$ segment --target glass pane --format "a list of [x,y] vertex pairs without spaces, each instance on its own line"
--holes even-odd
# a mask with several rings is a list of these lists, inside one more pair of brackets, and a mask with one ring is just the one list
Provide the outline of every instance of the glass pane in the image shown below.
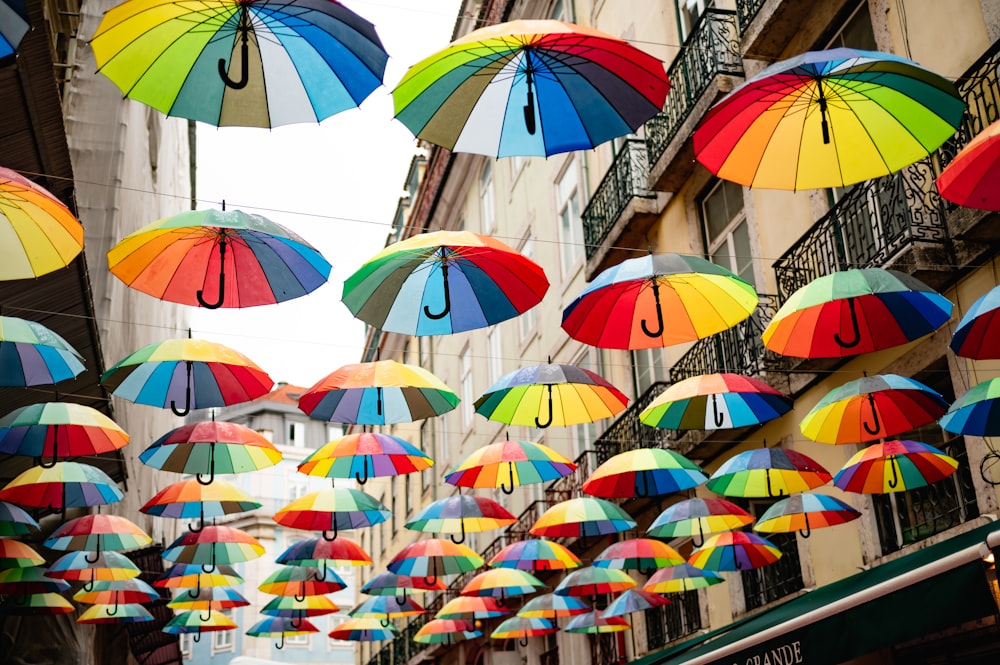
[[851,18],[838,36],[837,41],[839,46],[865,50],[878,50],[867,4],[866,2]]
[[736,274],[750,284],[754,284],[753,262],[751,256],[751,252],[748,225],[744,222],[736,227],[732,232],[733,260]]
[[725,194],[721,187],[717,186],[709,195],[703,203],[703,212],[705,219],[706,228],[709,244],[714,244],[729,222],[730,218],[727,211],[727,207],[725,199]]

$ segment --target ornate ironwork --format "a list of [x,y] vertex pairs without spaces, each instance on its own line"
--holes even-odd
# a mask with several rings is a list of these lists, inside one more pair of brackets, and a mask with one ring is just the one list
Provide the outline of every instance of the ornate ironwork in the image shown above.
[[736,0],[736,5],[737,19],[739,27],[739,34],[742,36],[756,17],[761,8],[764,4],[765,0]]
[[506,532],[510,542],[514,542],[526,539],[530,537],[529,531],[531,527],[545,511],[549,506],[548,501],[544,500],[536,500],[530,504],[518,517],[518,521],[509,527]]
[[610,665],[624,662],[624,654],[620,654],[618,647],[619,642],[617,633],[604,634],[593,634],[589,635],[591,643],[592,663],[606,665]]
[[560,502],[571,499],[577,496],[584,481],[599,464],[597,452],[593,450],[586,450],[577,457],[575,461],[577,467],[574,473],[552,482],[545,490],[546,499],[553,505]]
[[645,124],[645,132],[650,164],[654,164],[662,155],[716,76],[724,74],[739,76],[744,75],[739,43],[736,11],[708,8],[700,18],[668,70],[668,79],[671,83],[671,90],[666,99],[664,110]]
[[793,533],[767,534],[767,539],[782,551],[782,556],[773,564],[741,572],[746,610],[749,611],[775,601],[804,588],[797,543],[797,535]]
[[604,177],[589,201],[581,216],[583,227],[587,259],[591,258],[603,242],[619,217],[633,198],[653,198],[656,194],[647,188],[649,171],[648,156],[645,141],[631,137],[625,141]]
[[672,435],[668,430],[648,426],[639,421],[639,414],[661,393],[666,389],[669,383],[665,382],[655,382],[645,392],[634,400],[629,406],[597,439],[594,444],[598,464],[603,463],[615,455],[630,450],[653,447],[667,447]]
[[956,82],[957,90],[967,106],[963,121],[956,135],[942,146],[938,151],[938,165],[941,169],[948,164],[961,149],[975,136],[992,123],[1000,119],[1000,40],[997,40]]
[[667,605],[647,610],[644,612],[646,630],[647,650],[652,651],[701,629],[701,610],[697,591],[687,591],[679,594],[671,594],[670,598],[672,602]]
[[560,665],[559,651],[557,647],[544,652],[540,656],[539,665]]

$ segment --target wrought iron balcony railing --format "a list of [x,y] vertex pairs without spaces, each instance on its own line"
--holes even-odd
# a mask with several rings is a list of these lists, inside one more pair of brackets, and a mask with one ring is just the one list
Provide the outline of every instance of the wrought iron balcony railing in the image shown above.
[[575,472],[569,475],[552,482],[545,490],[545,496],[551,505],[577,497],[583,483],[599,464],[597,452],[593,450],[586,450],[578,456],[574,462],[577,466]]
[[620,151],[581,215],[587,258],[591,258],[603,242],[616,222],[633,198],[653,198],[656,194],[648,189],[648,155],[645,141],[631,137],[625,141]]
[[737,24],[737,15],[735,11],[709,8],[700,18],[668,70],[668,76],[671,86],[663,111],[645,124],[645,131],[650,164],[655,164],[671,142],[715,77],[721,74],[743,76],[744,72],[739,47]]
[[668,443],[672,440],[670,431],[645,425],[639,419],[639,414],[671,384],[667,382],[655,382],[643,393],[634,400],[629,406],[596,440],[594,444],[596,451],[597,463],[601,464],[617,454],[631,450],[642,448],[669,447]]
[[766,1],[764,0],[736,0],[736,4],[737,20],[739,28],[739,34],[742,36],[753,21]]
[[[1000,119],[1000,40],[997,40],[955,83],[961,97],[966,102],[967,108],[962,124],[955,136],[943,145],[938,151],[938,166],[943,169],[970,140],[989,125]],[[945,203],[950,206],[954,204]]]

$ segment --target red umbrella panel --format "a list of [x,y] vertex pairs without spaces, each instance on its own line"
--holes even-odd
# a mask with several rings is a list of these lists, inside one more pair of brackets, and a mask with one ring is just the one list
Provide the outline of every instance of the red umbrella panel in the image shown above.
[[936,182],[939,193],[946,199],[965,207],[994,211],[1000,210],[1000,120],[987,127],[974,137],[952,160],[942,171]]

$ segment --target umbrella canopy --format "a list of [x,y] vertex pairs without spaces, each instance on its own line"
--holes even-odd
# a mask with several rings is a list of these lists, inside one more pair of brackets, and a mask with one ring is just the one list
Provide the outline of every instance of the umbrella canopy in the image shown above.
[[386,247],[347,279],[344,284],[343,301],[355,316],[378,329],[408,335],[436,335],[456,333],[491,326],[519,315],[538,304],[550,285],[541,267],[509,246],[493,238],[464,231],[437,231],[413,236]]
[[193,423],[173,429],[158,439],[140,454],[139,459],[148,466],[161,470],[190,475],[197,475],[200,482],[211,482],[215,474],[237,474],[272,467],[282,460],[282,453],[261,434],[243,425],[229,422],[217,422],[213,420]]
[[593,567],[582,568],[571,572],[555,587],[553,593],[557,595],[582,597],[619,592],[637,586],[637,582],[621,569]]
[[460,595],[467,596],[492,597],[502,599],[512,596],[532,594],[545,587],[545,583],[540,580],[529,572],[516,569],[496,568],[479,573],[462,588]]
[[365,484],[369,478],[394,476],[422,471],[433,466],[434,460],[418,448],[406,441],[393,435],[371,432],[363,432],[348,435],[331,441],[316,450],[297,466],[298,471],[306,475],[331,478],[353,478],[360,484]]
[[0,281],[37,278],[65,267],[82,251],[84,240],[84,228],[66,206],[47,190],[10,169],[0,167],[0,260]]
[[476,630],[472,623],[464,620],[453,620],[435,619],[429,621],[420,628],[413,638],[414,642],[429,644],[452,644],[464,640],[482,637],[481,631]]
[[546,156],[569,151],[590,149],[609,140],[632,133],[662,109],[669,86],[662,62],[619,38],[583,26],[551,20],[519,20],[480,28],[458,39],[443,50],[412,66],[393,92],[396,117],[418,137],[454,151],[492,156]]
[[193,597],[186,591],[177,592],[167,605],[172,609],[193,610],[227,609],[247,606],[251,603],[236,590],[230,587],[223,586],[203,587]]
[[0,595],[7,595],[22,596],[46,593],[61,593],[70,589],[70,584],[63,580],[45,576],[46,568],[42,566],[31,566],[33,567],[0,569]]
[[715,572],[699,568],[688,563],[683,563],[676,566],[658,569],[642,588],[646,591],[663,594],[668,593],[681,593],[721,583],[725,581],[723,577]]
[[631,626],[626,620],[619,616],[604,617],[601,612],[595,611],[573,617],[562,630],[568,633],[579,633],[594,634],[619,632],[630,630]]
[[512,494],[515,486],[548,482],[572,474],[577,467],[568,459],[547,446],[532,442],[507,439],[475,450],[458,464],[445,478],[446,482],[459,487],[486,488],[499,488],[506,494]]
[[640,421],[648,426],[679,430],[701,429],[708,430],[737,428],[761,424],[784,415],[791,409],[792,403],[790,399],[759,379],[730,373],[716,373],[690,377],[672,384],[640,413]]
[[58,593],[51,592],[26,595],[9,595],[0,604],[0,616],[21,615],[55,615],[75,612],[76,608]]
[[445,603],[435,616],[438,619],[459,619],[476,620],[493,618],[508,615],[512,610],[506,607],[500,599],[490,597],[468,596],[459,596]]
[[726,500],[717,498],[701,498],[695,497],[671,505],[656,518],[647,530],[648,534],[657,538],[668,539],[682,537],[697,536],[699,544],[703,535],[724,531],[736,530],[754,522],[754,518],[751,514],[736,504]]
[[693,135],[695,157],[718,177],[751,187],[794,190],[840,187],[893,173],[928,155],[956,132],[966,106],[951,82],[909,60],[893,54],[841,48],[806,53],[771,65],[732,91],[708,112]]
[[24,510],[15,504],[4,501],[0,501],[0,538],[18,537],[33,534],[39,532],[39,526],[36,520]]
[[489,561],[488,565],[495,568],[505,568],[534,571],[562,570],[576,568],[581,565],[581,560],[566,547],[553,541],[541,539],[531,539],[512,543],[506,546]]
[[85,624],[130,623],[138,623],[154,620],[152,614],[140,604],[136,603],[126,604],[96,604],[84,610],[76,620],[76,623]]
[[349,424],[380,425],[414,421],[440,415],[454,409],[460,400],[457,395],[434,375],[421,367],[386,360],[364,363],[349,364],[326,376],[300,396],[298,407],[312,418]]
[[582,485],[581,490],[590,495],[605,498],[625,498],[658,496],[691,489],[705,482],[707,478],[699,467],[679,453],[661,448],[642,448],[616,454],[596,468]]
[[893,374],[869,376],[848,382],[826,394],[806,415],[799,424],[802,434],[815,441],[832,444],[864,443],[898,435],[934,422],[946,413],[948,404],[940,394],[916,380]]
[[742,452],[726,460],[710,478],[706,484],[707,489],[725,496],[742,497],[775,497],[814,489],[828,483],[832,478],[831,474],[816,461],[797,451],[766,447]]
[[311,595],[307,594],[305,596],[299,595],[293,595],[277,596],[269,601],[260,611],[263,615],[286,617],[300,620],[304,617],[321,616],[337,612],[341,609],[326,595],[318,594]]
[[316,568],[307,566],[281,566],[269,575],[265,579],[258,587],[259,590],[269,594],[283,596],[292,596],[299,599],[309,596],[329,594],[346,588],[346,583],[333,570],[329,569],[322,571]]
[[1000,210],[1000,160],[1000,121],[992,123],[972,138],[941,172],[936,181],[938,191],[942,197],[960,206],[995,211]]
[[205,525],[205,519],[251,511],[260,508],[262,504],[237,486],[217,478],[211,484],[204,484],[197,479],[190,479],[168,485],[150,499],[140,508],[141,512],[152,515],[177,519],[199,519],[199,528]]
[[944,430],[958,434],[988,437],[1000,435],[1000,378],[993,378],[978,384],[959,396],[940,420],[940,425]]
[[477,569],[483,565],[483,559],[467,546],[442,539],[429,539],[415,542],[403,548],[387,565],[388,570],[394,573],[416,577],[423,577],[427,584],[434,584],[440,576],[458,574]]
[[659,568],[677,565],[686,560],[670,546],[658,540],[642,538],[636,538],[617,542],[610,545],[593,560],[593,567],[612,568],[627,570],[651,571]]
[[324,567],[328,565],[337,566],[363,566],[372,564],[372,558],[362,547],[350,539],[340,537],[332,541],[325,540],[320,535],[295,542],[276,558],[278,564],[314,566]]
[[160,600],[160,593],[147,583],[139,578],[113,581],[95,581],[89,588],[85,587],[73,595],[73,599],[79,602],[91,604],[116,605],[138,603],[148,603]]
[[165,301],[209,308],[236,308],[275,304],[306,295],[324,284],[329,277],[331,266],[317,250],[292,231],[261,216],[238,211],[199,210],[185,212],[153,222],[125,237],[107,253],[109,270],[130,287]]
[[603,618],[617,617],[669,604],[670,600],[659,594],[637,588],[633,588],[625,591],[609,604],[606,609],[600,613]]
[[497,502],[489,498],[460,494],[435,501],[418,511],[404,526],[408,529],[418,531],[436,533],[461,533],[461,538],[454,542],[464,542],[466,532],[479,532],[501,528],[515,523],[517,518]]
[[626,531],[635,527],[636,523],[625,511],[615,504],[601,499],[582,497],[561,502],[546,510],[528,531],[533,535],[551,537],[577,537],[598,536]]
[[332,639],[337,639],[347,641],[367,642],[394,639],[399,632],[392,624],[385,626],[377,619],[352,618],[341,623],[332,629],[327,635]]
[[178,563],[200,564],[204,573],[212,573],[218,564],[229,564],[238,563],[258,558],[263,555],[265,548],[253,537],[241,530],[230,526],[207,526],[196,532],[189,532],[176,539],[162,554],[165,560]]
[[8,539],[0,539],[0,569],[13,568],[21,568],[38,566],[45,563],[45,559],[33,549],[29,546],[16,540]]
[[491,420],[530,427],[567,426],[593,422],[616,415],[626,408],[629,399],[604,379],[591,371],[571,365],[549,363],[524,367],[502,377],[475,401],[476,412]]
[[577,597],[551,594],[542,594],[529,600],[516,615],[527,618],[556,618],[574,616],[587,613],[593,610],[589,606]]
[[427,591],[443,591],[449,587],[442,579],[433,580],[433,584],[429,584],[421,577],[412,577],[388,572],[384,572],[375,576],[361,587],[360,591],[365,594],[377,596],[390,595],[405,599],[407,592],[414,593],[423,593]]
[[890,348],[910,342],[933,332],[950,320],[953,307],[952,302],[922,282],[905,273],[877,268],[844,270],[820,277],[794,292],[775,314],[762,335],[765,347],[783,355],[807,358],[846,357]]
[[0,500],[8,501],[23,506],[44,508],[63,509],[71,507],[86,507],[113,503],[121,500],[124,496],[113,480],[97,467],[74,462],[58,462],[50,467],[33,466],[21,473],[0,490]]
[[202,587],[227,586],[242,584],[244,580],[231,565],[219,564],[207,574],[200,564],[173,564],[153,583],[153,587],[164,588],[184,588],[189,597],[194,598],[198,596]]
[[318,628],[311,622],[301,617],[297,619],[286,617],[268,617],[257,622],[245,633],[250,637],[280,637],[280,641],[274,645],[279,649],[284,647],[286,636],[305,635],[319,632]]
[[859,518],[861,513],[848,504],[835,497],[824,494],[802,493],[790,496],[773,504],[759,519],[752,530],[762,533],[785,533],[798,531],[803,537],[809,537],[812,528],[823,528],[845,523]]
[[489,636],[494,639],[521,639],[557,633],[559,629],[552,621],[542,618],[528,618],[516,616],[507,619],[500,623]]
[[3,18],[0,22],[0,58],[8,58],[14,54],[21,40],[31,27],[27,14],[27,10],[24,3],[17,0],[4,0]]
[[0,316],[0,386],[20,387],[53,384],[76,377],[85,369],[81,354],[60,336],[48,328],[36,322],[9,316]]
[[362,602],[352,609],[348,614],[353,617],[362,618],[372,618],[383,619],[385,624],[392,619],[424,614],[426,610],[419,604],[410,598],[401,601],[393,596],[375,596]]
[[198,634],[206,632],[215,632],[236,629],[237,624],[221,612],[211,609],[206,617],[202,611],[187,611],[179,613],[167,622],[161,631],[171,634],[184,634],[191,633]]
[[978,298],[966,312],[954,331],[950,347],[958,356],[976,359],[1000,359],[1000,335],[998,331],[999,321],[993,323],[1000,308],[1000,285]]
[[626,260],[601,272],[563,312],[562,327],[572,337],[593,346],[616,349],[658,348],[698,340],[730,328],[750,316],[760,301],[754,287],[725,268],[699,257],[667,253],[648,256]]
[[196,6],[178,6],[166,0],[129,0],[107,11],[91,40],[98,68],[122,90],[123,94],[165,113],[218,126],[274,127],[292,123],[317,122],[344,110],[355,108],[380,85],[388,58],[372,24],[337,2],[295,3],[260,1],[250,4],[229,0],[216,0]]
[[177,416],[184,416],[192,409],[219,407],[246,402],[267,394],[274,385],[273,380],[250,359],[222,344],[192,339],[172,339],[148,345],[120,360],[102,374],[101,383],[115,395],[136,403],[171,409]]
[[111,419],[96,409],[80,404],[65,402],[49,402],[30,405],[16,409],[0,419],[0,453],[40,458],[47,457],[54,461],[42,465],[49,466],[60,457],[73,457],[92,456],[120,449],[129,442],[129,435]]
[[322,537],[326,540],[336,540],[339,531],[366,527],[381,523],[391,516],[391,512],[375,498],[359,490],[348,488],[332,488],[307,494],[291,502],[279,510],[273,517],[274,521],[283,526],[309,531],[323,531]]
[[935,447],[920,442],[904,440],[894,440],[871,445],[855,454],[834,477],[834,484],[841,489],[855,493],[876,494],[906,491],[937,482],[951,475],[957,470],[958,461]]
[[67,521],[57,528],[45,541],[45,547],[56,550],[79,550],[101,552],[139,549],[151,544],[152,538],[129,519],[115,515],[91,514]]
[[708,537],[702,545],[694,550],[688,560],[691,565],[708,570],[717,571],[732,571],[754,569],[774,563],[782,556],[781,551],[767,540],[752,533],[737,531],[717,534]]
[[60,557],[50,565],[46,573],[47,576],[71,581],[83,581],[89,583],[99,581],[120,581],[137,578],[140,574],[139,568],[125,555],[112,551],[102,551],[92,558],[89,552],[79,551],[68,553]]

